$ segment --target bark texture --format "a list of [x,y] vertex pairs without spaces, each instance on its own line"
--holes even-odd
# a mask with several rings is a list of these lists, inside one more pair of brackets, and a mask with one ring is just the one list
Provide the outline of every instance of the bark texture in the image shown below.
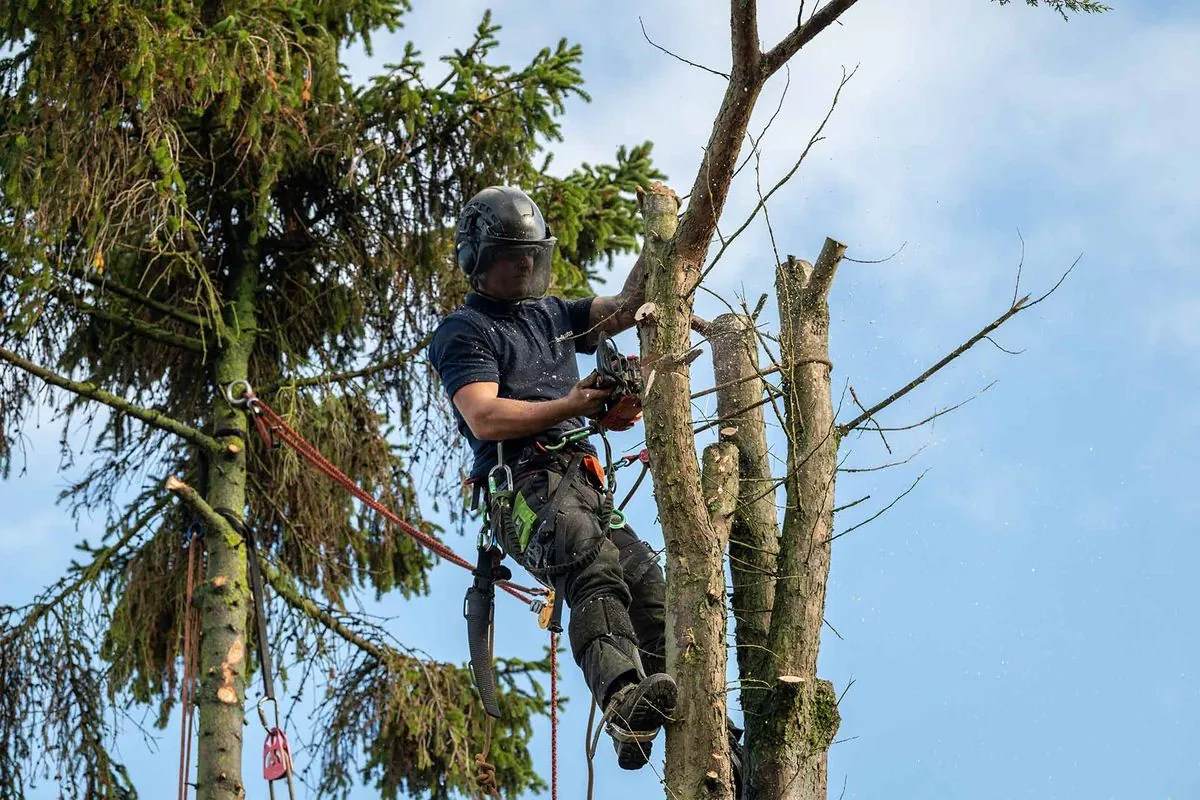
[[738,449],[739,490],[729,541],[730,570],[741,705],[744,712],[747,742],[760,741],[760,722],[765,715],[769,696],[771,662],[768,639],[775,592],[774,580],[779,543],[778,516],[762,406],[753,407],[763,396],[765,389],[759,370],[758,349],[751,318],[727,313],[715,319],[709,330],[717,389],[718,415],[723,421],[723,438]]
[[[647,303],[638,313],[645,379],[645,424],[647,445],[666,550],[667,599],[666,604],[667,668],[680,684],[676,721],[667,727],[666,795],[724,800],[732,795],[720,762],[729,762],[725,725],[724,667],[725,663],[723,545],[708,514],[691,425],[689,352],[690,344],[691,302],[684,290],[686,272],[674,249],[679,203],[672,190],[657,184],[642,196],[642,213],[646,223]],[[714,698],[711,687],[714,679],[721,682],[721,692]]]
[[830,382],[828,293],[845,246],[828,238],[815,266],[792,258],[777,268],[777,289],[780,307],[782,368],[788,442],[787,506],[783,524],[774,610],[768,639],[775,665],[767,712],[761,720],[761,739],[750,744],[751,796],[781,800],[824,800],[827,794],[827,752],[839,725],[836,695],[830,682],[817,679],[816,671],[830,560],[830,546],[838,438],[832,403]]
[[[247,626],[250,594],[247,577],[246,549],[239,537],[228,534],[205,537],[207,555],[206,582],[199,598],[201,613],[199,720],[197,800],[240,800],[247,796],[242,776],[243,723],[248,649]],[[231,297],[224,314],[230,335],[215,361],[214,380],[218,388],[247,378],[256,327],[255,300],[257,272],[249,255],[231,282]],[[245,513],[247,480],[245,447],[235,452],[228,450],[210,461],[206,502],[214,508],[229,508],[239,515]],[[245,414],[229,405],[218,393],[213,408],[214,429],[237,429],[246,442],[247,420]]]

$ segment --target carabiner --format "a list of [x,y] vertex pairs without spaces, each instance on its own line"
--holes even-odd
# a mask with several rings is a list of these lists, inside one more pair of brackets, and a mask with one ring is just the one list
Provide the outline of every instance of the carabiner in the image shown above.
[[592,434],[592,427],[589,425],[567,431],[560,435],[559,441],[553,444],[547,444],[542,446],[549,451],[557,451],[568,445],[585,439]]
[[[499,464],[491,469],[487,478],[489,494],[494,495],[503,492],[511,492],[514,486],[512,471],[507,465]],[[502,474],[504,481],[503,489],[498,485],[496,477],[497,473]]]
[[[260,719],[265,731],[269,734],[279,727],[279,713],[277,701],[271,697],[264,696],[260,698],[256,706]],[[268,701],[272,703],[274,707],[275,726],[268,723],[266,715],[263,709],[263,704]]]
[[[235,407],[248,407],[251,401],[255,396],[253,389],[248,380],[244,379],[238,379],[223,387],[223,393],[226,400]],[[240,386],[244,386],[244,391],[235,395],[234,389]]]

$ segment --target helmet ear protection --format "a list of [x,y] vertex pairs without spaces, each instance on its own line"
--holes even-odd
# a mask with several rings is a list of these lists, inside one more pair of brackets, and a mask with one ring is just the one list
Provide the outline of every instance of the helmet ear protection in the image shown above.
[[474,277],[478,265],[479,245],[476,228],[477,210],[468,206],[460,222],[456,245],[456,258],[459,268],[469,277]]

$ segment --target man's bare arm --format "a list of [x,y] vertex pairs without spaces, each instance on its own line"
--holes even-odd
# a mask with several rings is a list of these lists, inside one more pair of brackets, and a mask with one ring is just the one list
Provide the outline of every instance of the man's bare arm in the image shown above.
[[601,333],[615,335],[634,326],[636,311],[645,303],[645,290],[647,267],[644,252],[639,256],[619,293],[611,296],[597,296],[591,305],[589,317],[589,325],[592,329],[587,338],[593,345]]
[[532,436],[574,417],[594,415],[600,411],[611,390],[596,388],[594,376],[588,376],[575,385],[566,396],[548,401],[523,401],[498,397],[499,385],[493,382],[479,382],[468,384],[457,391],[451,399],[476,438],[485,441],[502,441]]

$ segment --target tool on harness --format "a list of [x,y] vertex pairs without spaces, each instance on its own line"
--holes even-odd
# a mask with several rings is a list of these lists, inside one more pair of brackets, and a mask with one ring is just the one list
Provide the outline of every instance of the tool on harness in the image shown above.
[[602,335],[599,340],[596,353],[596,373],[600,380],[601,387],[613,389],[596,419],[597,424],[603,429],[621,431],[630,429],[642,414],[641,396],[643,385],[638,356],[623,356],[607,335]]
[[474,579],[465,596],[463,613],[466,620],[471,670],[486,713],[495,719],[500,716],[497,699],[491,647],[495,592],[494,585],[497,581],[508,581],[512,576],[511,571],[500,563],[504,553],[499,542],[513,540],[505,536],[514,536],[512,514],[513,480],[511,469],[503,462],[503,443],[498,443],[498,463],[490,472],[487,479],[489,508],[487,524],[481,531],[477,544],[478,556],[476,567],[472,572]]
[[464,616],[466,620],[471,670],[486,713],[490,716],[499,718],[500,714],[497,701],[495,678],[490,649],[494,604],[494,582],[511,578],[511,572],[499,562],[501,554],[497,548],[479,548],[479,560],[473,573],[474,579],[472,586],[468,588],[464,601]]

